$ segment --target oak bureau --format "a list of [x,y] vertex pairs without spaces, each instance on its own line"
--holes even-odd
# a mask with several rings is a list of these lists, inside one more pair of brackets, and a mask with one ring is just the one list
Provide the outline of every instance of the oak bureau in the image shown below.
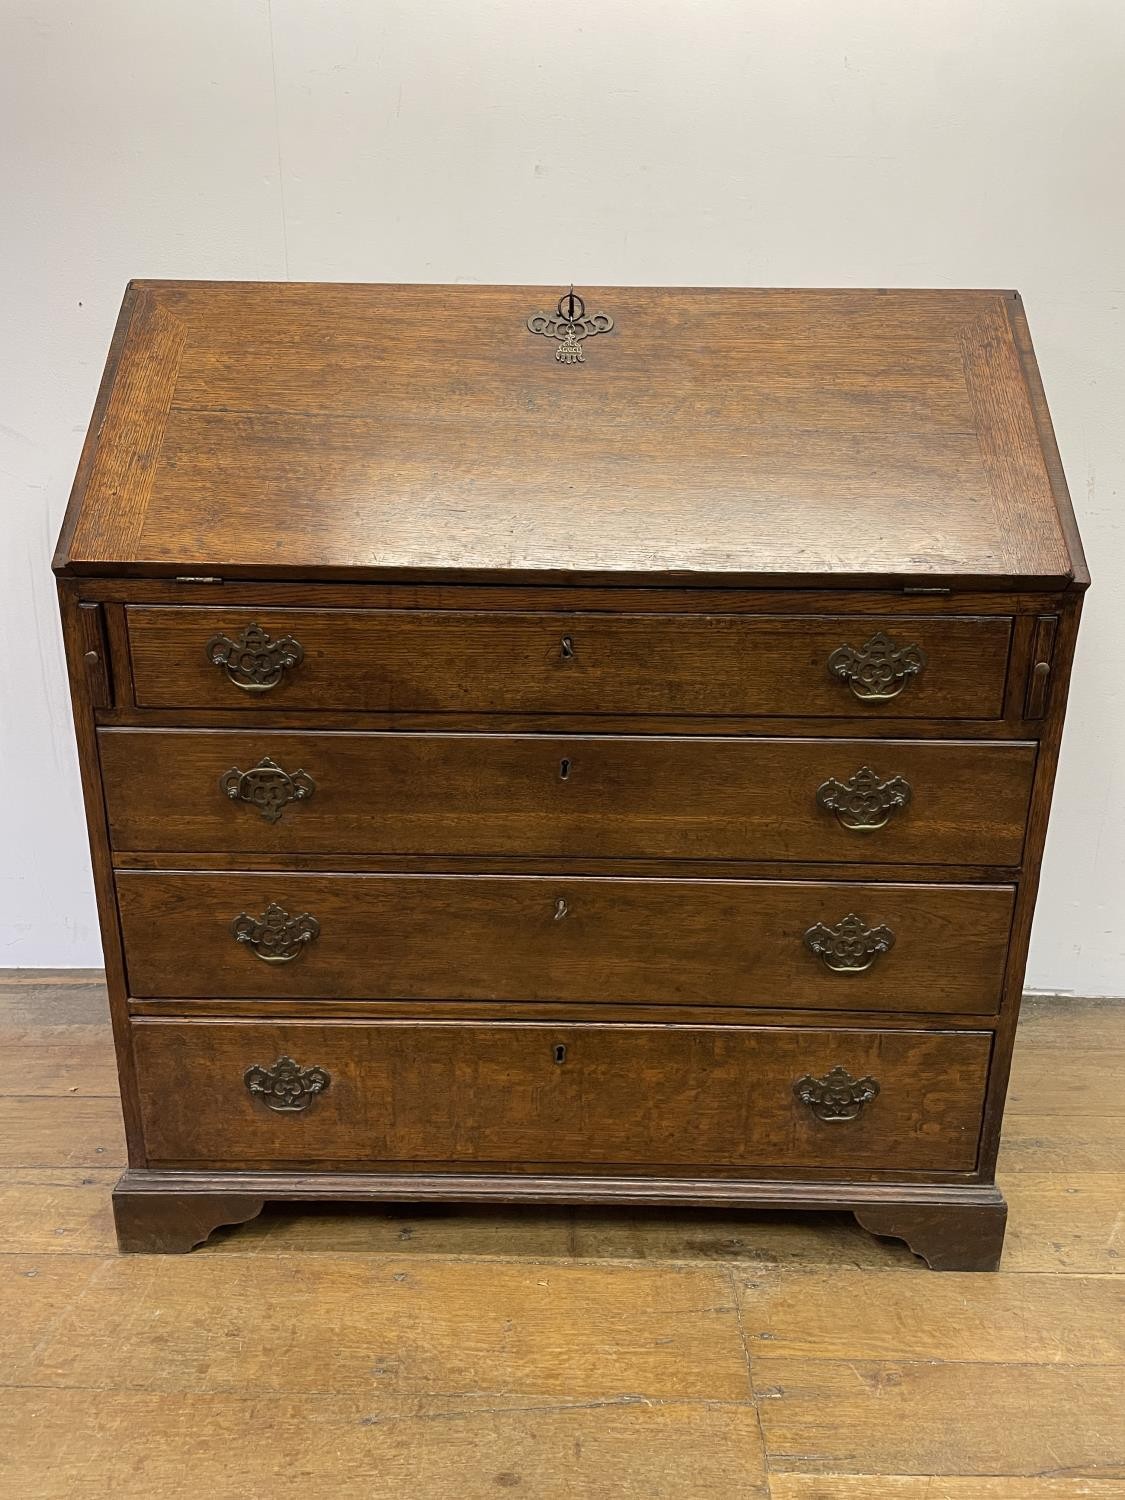
[[904,1239],[935,1268],[995,1268],[1006,1212],[993,1173],[1082,594],[1088,581],[1020,299],[1010,292],[279,285],[139,281],[128,287],[55,558],[130,1155],[113,1200],[123,1250],[182,1251],[276,1199],[760,1206],[852,1211],[870,1231]]

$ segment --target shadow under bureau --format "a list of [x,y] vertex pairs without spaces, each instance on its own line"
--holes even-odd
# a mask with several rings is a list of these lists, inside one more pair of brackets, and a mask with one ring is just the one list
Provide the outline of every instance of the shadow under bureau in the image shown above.
[[131,1162],[113,1195],[122,1249],[182,1251],[275,1200],[563,1202],[848,1209],[874,1232],[902,1237],[935,1268],[995,1268],[1006,1214],[993,1172],[1082,594],[1088,581],[1021,306],[1015,293],[600,289],[133,282],[127,291],[55,559]]

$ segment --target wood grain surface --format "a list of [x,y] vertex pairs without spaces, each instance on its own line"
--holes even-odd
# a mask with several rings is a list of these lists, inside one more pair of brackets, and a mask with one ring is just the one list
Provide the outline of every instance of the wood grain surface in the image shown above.
[[[842,1215],[447,1206],[274,1210],[183,1258],[116,1257],[108,1194],[125,1154],[119,1128],[97,1166],[72,1164],[97,1106],[110,1047],[103,987],[82,976],[0,976],[0,1027],[11,1064],[0,1073],[1,1139],[19,1144],[0,1166],[0,1488],[21,1500],[112,1494],[131,1500],[182,1500],[185,1473],[219,1500],[290,1486],[296,1468],[348,1500],[416,1492],[438,1500],[477,1500],[511,1491],[549,1500],[651,1500],[660,1494],[715,1500],[1117,1500],[1125,1483],[1120,1296],[1125,1167],[1080,1172],[1022,1152],[1000,1159],[1012,1223],[999,1275],[933,1277],[899,1242],[874,1240]],[[1026,1090],[1021,1119],[1068,1128],[1075,1145],[1125,1119],[1113,1081],[1125,1043],[1125,1007],[1109,1002],[1030,1002],[1016,1047],[1013,1090]],[[1054,1076],[1050,1059],[1074,1055],[1073,1069]],[[72,1033],[74,1068],[59,1072]],[[1104,1113],[1081,1112],[1087,1092]]]
[[[1003,983],[1013,905],[1012,887],[820,882],[693,881],[543,876],[334,875],[248,872],[192,873],[118,871],[117,883],[131,994],[136,998],[423,999],[746,1005],[856,1011],[996,1012]],[[811,951],[805,935],[821,923],[834,928],[853,913],[871,930],[888,927],[894,944],[861,972],[836,973]],[[243,914],[259,920],[275,902],[294,920],[311,913],[320,933],[289,962],[267,962],[231,926]]]
[[[972,1170],[991,1041],[987,1033],[930,1033],[732,1028],[663,1028],[555,1025],[280,1023],[141,1020],[133,1026],[148,1164],[349,1164],[372,1169],[409,1163],[466,1164],[470,1170],[508,1164],[619,1164],[649,1169],[663,1165]],[[328,1072],[330,1083],[299,1113],[279,1113],[252,1095],[243,1078],[255,1065],[269,1069],[283,1056]],[[880,1091],[856,1118],[825,1123],[795,1097],[794,1085],[807,1074],[820,1077],[839,1065],[857,1079],[874,1075]]]
[[[113,850],[221,854],[376,856],[405,854],[742,860],[786,860],[1014,866],[1020,862],[1035,756],[1033,745],[910,741],[681,739],[653,737],[362,734],[102,729],[98,737]],[[867,766],[883,781],[905,778],[910,798],[878,829],[850,829],[817,802],[817,789],[831,778],[846,783]],[[290,775],[304,770],[315,789],[271,822],[246,801],[233,800],[219,783],[232,770],[250,772],[265,756]]]
[[[626,595],[617,614],[306,610],[127,607],[126,615],[136,703],[149,708],[219,708],[268,716],[284,710],[321,709],[622,714],[648,714],[995,718],[1001,715],[1012,624],[1006,617],[862,617],[630,616]],[[827,663],[845,645],[859,652],[877,632],[923,651],[927,664],[889,701],[861,701]],[[276,639],[297,640],[304,657],[265,692],[246,692],[209,658],[208,643],[218,635],[235,642],[254,624]]]
[[132,303],[122,358],[102,416],[88,480],[89,492],[102,498],[105,505],[89,504],[78,514],[71,544],[73,550],[95,561],[112,563],[123,549],[131,553],[138,547],[166,431],[188,333],[182,321],[162,307],[156,294],[141,291]]
[[1125,1367],[1054,1362],[1029,1364],[1018,1361],[811,1359],[764,1356],[755,1361],[755,1390],[772,1467],[810,1473],[874,1473],[942,1475],[950,1470],[994,1476],[1006,1466],[1017,1475],[1031,1477],[1088,1473],[1093,1477],[1125,1478],[1120,1415],[1125,1399]]
[[559,365],[553,341],[528,333],[528,316],[553,309],[562,287],[321,286],[137,282],[131,290],[141,309],[175,332],[155,368],[146,318],[135,312],[119,356],[118,389],[146,381],[162,423],[141,467],[127,462],[135,437],[108,421],[73,504],[85,509],[58,564],[82,572],[104,563],[191,572],[296,570],[373,577],[637,578],[772,582],[830,574],[853,584],[869,578],[1068,581],[1078,570],[1059,511],[1028,371],[1035,368],[1024,328],[1016,348],[1013,293],[585,287],[587,306],[614,318],[614,331],[588,341],[583,365]]

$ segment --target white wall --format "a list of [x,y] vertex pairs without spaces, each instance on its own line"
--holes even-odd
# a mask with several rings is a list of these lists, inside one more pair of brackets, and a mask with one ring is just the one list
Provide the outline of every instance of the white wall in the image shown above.
[[1030,975],[1032,987],[1125,995],[1125,709],[1120,662],[1125,543],[1117,505],[1125,471],[1125,7],[1117,0],[374,0],[0,0],[0,799],[0,965],[96,965],[99,952],[48,561],[125,280],[137,276],[465,281],[1016,286],[1023,291],[1095,580],[1087,610]]

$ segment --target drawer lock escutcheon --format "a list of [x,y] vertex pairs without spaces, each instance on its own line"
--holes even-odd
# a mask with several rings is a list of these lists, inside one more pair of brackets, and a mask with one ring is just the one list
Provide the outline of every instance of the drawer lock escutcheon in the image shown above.
[[913,789],[903,777],[897,775],[882,781],[871,767],[864,766],[845,782],[831,777],[819,787],[816,794],[818,805],[834,814],[841,826],[850,830],[873,831],[885,826],[895,812],[909,804]]
[[319,936],[320,923],[307,912],[293,917],[277,903],[271,903],[261,917],[255,918],[244,912],[232,921],[230,930],[237,942],[247,945],[260,960],[275,964],[286,963],[297,959],[307,946]]
[[555,360],[564,366],[585,363],[582,342],[591,337],[611,331],[615,325],[610,315],[600,312],[587,316],[585,301],[571,288],[560,296],[554,313],[537,312],[529,317],[526,324],[528,331],[557,341],[559,346],[555,351]]
[[327,1071],[318,1067],[301,1068],[291,1057],[283,1056],[271,1067],[251,1066],[244,1075],[244,1082],[249,1093],[275,1112],[300,1112],[308,1108],[315,1096],[324,1092],[330,1086],[331,1078]]
[[204,649],[209,662],[223,670],[234,685],[247,692],[259,693],[278,687],[286,670],[298,667],[304,658],[304,649],[295,638],[286,635],[274,641],[260,625],[252,623],[236,639],[220,633],[211,637]]
[[828,671],[845,682],[856,698],[864,702],[883,702],[897,697],[913,678],[922,673],[928,663],[925,654],[917,644],[899,645],[883,632],[877,632],[859,649],[845,644],[832,652],[827,661]]
[[836,1066],[819,1079],[808,1074],[794,1082],[793,1089],[796,1098],[810,1109],[819,1120],[826,1122],[841,1122],[855,1119],[861,1112],[880,1092],[880,1084],[871,1076],[855,1079],[841,1066]]
[[861,917],[851,912],[833,927],[820,922],[806,931],[804,941],[809,950],[831,971],[842,974],[862,972],[871,968],[880,955],[890,951],[895,942],[895,934],[886,926],[868,927]]
[[247,772],[233,766],[219,778],[219,788],[231,801],[247,803],[256,808],[267,822],[276,823],[289,803],[305,800],[313,795],[316,783],[302,768],[288,774],[267,755]]

